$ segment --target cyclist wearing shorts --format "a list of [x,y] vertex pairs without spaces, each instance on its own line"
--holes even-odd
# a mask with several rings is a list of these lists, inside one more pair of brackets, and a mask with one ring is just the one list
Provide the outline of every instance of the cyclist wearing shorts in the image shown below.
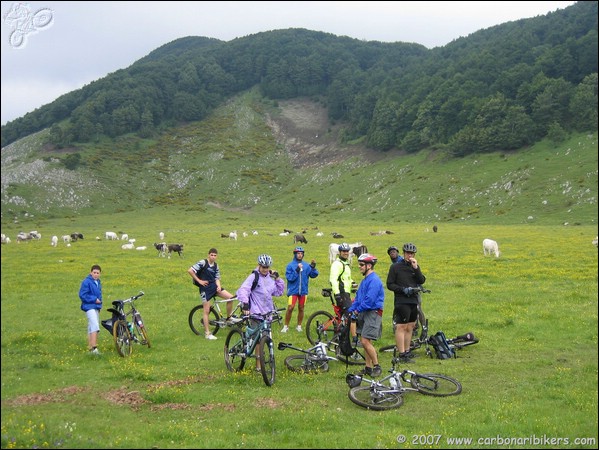
[[[211,306],[211,299],[215,296],[225,299],[231,299],[233,295],[222,288],[220,270],[216,261],[218,254],[217,248],[211,248],[206,259],[197,262],[188,269],[188,272],[196,284],[199,285],[199,292],[203,308],[203,323],[205,330],[205,338],[211,340],[218,339],[209,330],[209,314]],[[226,302],[227,317],[231,317],[233,309],[232,302]],[[237,318],[229,319],[234,323],[242,320]]]
[[315,260],[311,261],[310,265],[304,264],[303,259],[305,254],[303,247],[297,247],[293,250],[294,258],[286,267],[286,272],[288,303],[284,326],[281,330],[282,333],[286,333],[296,304],[298,304],[297,331],[301,333],[304,314],[304,309],[307,298],[309,279],[318,277],[319,273],[317,269]]
[[396,324],[395,334],[396,346],[399,353],[400,362],[409,362],[413,356],[410,352],[410,343],[418,315],[418,292],[414,292],[412,288],[416,287],[424,283],[426,279],[417,261],[414,257],[417,251],[416,245],[410,243],[403,244],[403,261],[391,265],[389,271],[387,279],[387,288],[394,292],[394,306],[393,319]]
[[381,337],[382,331],[382,319],[385,295],[383,284],[379,276],[374,271],[374,267],[377,261],[375,256],[366,253],[359,256],[358,261],[360,271],[364,278],[359,287],[356,293],[355,300],[348,309],[348,313],[352,313],[352,320],[357,322],[357,333],[360,334],[360,338],[365,354],[365,367],[363,373],[370,376],[377,377],[382,374],[382,370],[378,362],[378,354],[372,343]]

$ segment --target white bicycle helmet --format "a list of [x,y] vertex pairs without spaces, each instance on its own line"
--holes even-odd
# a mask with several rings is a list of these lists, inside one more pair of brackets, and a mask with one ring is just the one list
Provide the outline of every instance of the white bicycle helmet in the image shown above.
[[339,245],[338,250],[339,252],[344,251],[350,251],[351,249],[348,243],[343,243]]
[[269,267],[272,265],[272,257],[267,254],[263,254],[258,257],[258,264],[262,266]]
[[359,256],[358,259],[359,262],[372,264],[373,268],[376,263],[377,263],[378,259],[373,255],[366,253]]

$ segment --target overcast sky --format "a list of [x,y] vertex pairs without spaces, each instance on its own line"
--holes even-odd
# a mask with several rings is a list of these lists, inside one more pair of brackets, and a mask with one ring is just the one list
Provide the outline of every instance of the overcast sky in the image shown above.
[[566,1],[488,1],[484,2],[388,1],[330,1],[218,2],[212,1],[182,2],[174,1],[164,2],[40,1],[20,2],[2,1],[1,88],[1,121],[2,125],[54,100],[61,95],[79,88],[110,73],[127,67],[157,48],[178,38],[189,36],[205,36],[225,41],[265,31],[292,28],[302,28],[365,40],[418,43],[430,48],[445,45],[455,39],[501,23],[543,15],[574,4]]

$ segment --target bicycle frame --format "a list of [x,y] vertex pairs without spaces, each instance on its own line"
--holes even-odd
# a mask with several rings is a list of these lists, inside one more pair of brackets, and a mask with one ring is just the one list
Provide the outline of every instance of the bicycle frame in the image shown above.
[[[239,302],[232,312],[231,316],[224,316],[219,305],[222,303],[226,303],[239,300],[235,296],[230,299],[217,299],[216,295],[210,299],[211,303],[212,301],[209,313],[209,325],[211,334],[216,335],[220,329],[229,326],[235,326],[238,324],[233,324],[228,321],[240,310],[240,305]],[[205,332],[203,322],[203,304],[200,304],[193,307],[190,312],[188,318],[188,322],[191,329],[196,335],[201,335]]]
[[328,348],[326,344],[321,342],[306,350],[298,347],[296,347],[289,343],[284,343],[280,342],[278,345],[278,350],[291,349],[301,352],[304,355],[299,355],[297,354],[288,356],[285,360],[285,364],[288,369],[293,372],[310,373],[326,372],[329,369],[328,364],[329,361],[338,361],[338,359],[334,357],[328,356],[327,352]]
[[[142,290],[138,295],[129,298],[124,300],[116,300],[112,302],[113,308],[108,308],[107,311],[112,313],[112,318],[108,320],[102,321],[102,325],[108,330],[112,332],[117,350],[120,356],[125,357],[130,355],[132,351],[132,344],[133,342],[145,345],[149,348],[151,347],[147,329],[140,313],[135,306],[135,301],[145,294]],[[127,304],[129,305],[129,310],[125,310]]]
[[[275,381],[275,361],[274,344],[272,338],[272,322],[276,320],[280,323],[282,317],[280,313],[287,308],[281,308],[269,312],[263,315],[252,315],[244,317],[240,327],[233,328],[229,333],[225,341],[224,354],[225,363],[228,369],[232,371],[239,371],[243,370],[246,360],[254,355],[259,360],[261,373],[264,381],[267,386],[272,386]],[[250,321],[254,321],[253,325]]]
[[[400,407],[403,403],[403,394],[407,392],[418,392],[425,395],[441,397],[461,394],[462,386],[458,381],[445,375],[430,373],[421,374],[411,370],[405,369],[400,372],[395,369],[396,360],[395,357],[392,361],[392,368],[390,374],[378,380],[368,379],[360,375],[348,374],[345,380],[350,388],[348,395],[351,401],[360,406],[374,410],[386,410]],[[363,382],[367,386],[360,386]]]

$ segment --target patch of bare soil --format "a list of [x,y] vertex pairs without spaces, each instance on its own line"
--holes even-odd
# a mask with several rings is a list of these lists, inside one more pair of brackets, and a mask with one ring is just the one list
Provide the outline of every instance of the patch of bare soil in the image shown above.
[[71,386],[60,390],[42,394],[28,394],[17,397],[14,399],[7,401],[7,404],[14,406],[25,406],[56,402],[66,402],[68,398],[73,395],[87,390],[87,388],[76,386]]
[[294,167],[319,167],[340,162],[351,156],[356,156],[365,161],[375,161],[385,157],[384,153],[370,150],[361,145],[343,146],[338,143],[339,133],[342,128],[339,124],[333,125],[329,122],[327,109],[318,103],[308,99],[279,100],[280,114],[276,116],[272,115],[267,115],[267,124],[272,130],[277,142],[283,146],[287,152]]

